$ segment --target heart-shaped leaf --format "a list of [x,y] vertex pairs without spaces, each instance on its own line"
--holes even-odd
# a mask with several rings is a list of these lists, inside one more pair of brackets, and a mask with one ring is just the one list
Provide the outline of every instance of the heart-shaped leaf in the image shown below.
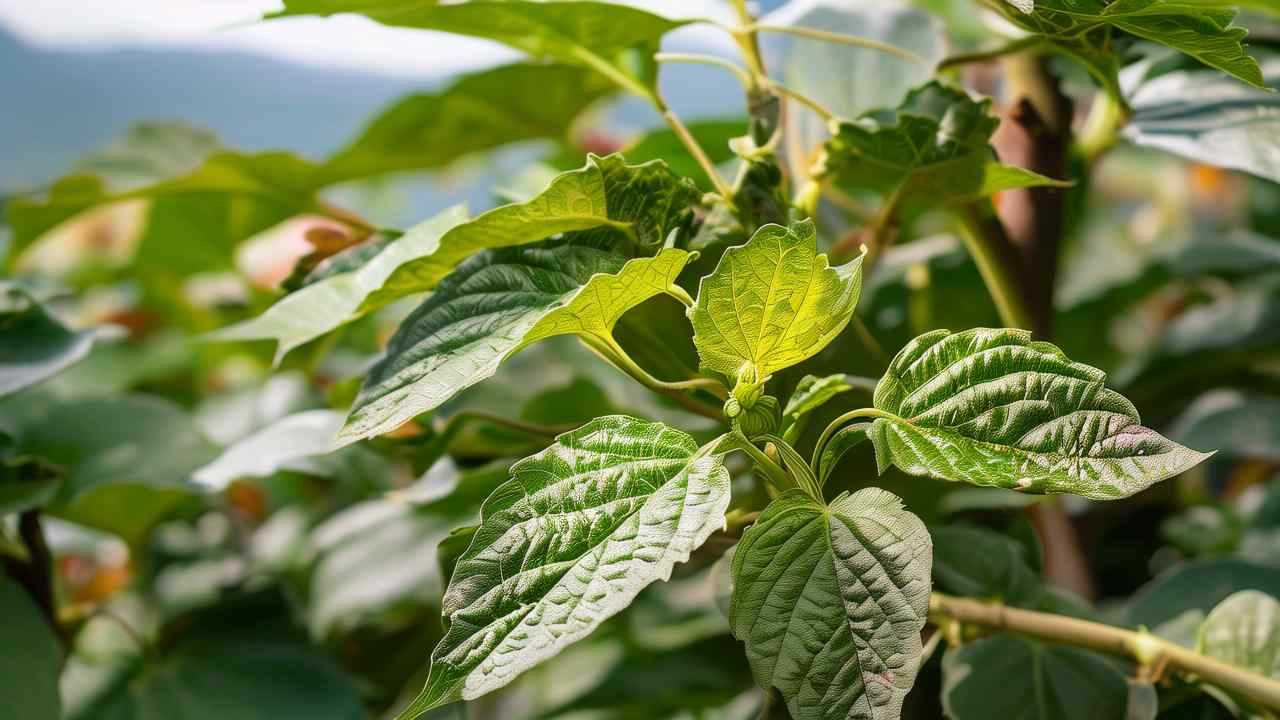
[[861,290],[861,257],[835,268],[829,266],[826,254],[817,253],[815,225],[808,220],[786,227],[771,224],[760,228],[745,245],[726,250],[713,273],[702,279],[696,305],[688,311],[695,331],[694,340],[703,366],[732,380],[746,372],[752,383],[762,382],[771,373],[798,363],[817,353],[842,331],[851,318]]
[[409,720],[438,705],[485,695],[587,635],[604,620],[625,608],[646,585],[668,578],[672,569],[723,525],[729,498],[729,476],[719,457],[681,431],[623,416],[606,416],[559,437],[551,448],[512,465],[511,480],[499,487],[481,508],[481,523],[467,552],[458,561],[442,606],[448,630],[433,654],[431,673],[424,691],[400,716]]
[[890,416],[877,418],[870,430],[881,472],[891,463],[911,474],[1040,493],[1070,493],[1096,499],[1123,498],[1196,465],[1209,456],[1184,447],[1141,425],[1138,413],[1129,400],[1105,387],[1105,372],[1068,359],[1055,345],[1032,341],[1029,332],[1010,329],[977,329],[953,334],[942,329],[918,337],[897,354],[875,391],[874,407]]
[[734,586],[730,616],[733,633],[744,642],[757,682],[766,689],[778,688],[795,720],[868,720],[899,717],[904,698],[914,682],[922,649],[920,633],[927,619],[932,543],[923,522],[903,508],[900,499],[885,491],[871,488],[837,498],[828,508],[798,491],[790,491],[770,504],[740,542],[733,560]]
[[502,361],[529,344],[557,335],[577,334],[608,345],[613,326],[627,310],[670,289],[690,254],[674,248],[663,249],[657,256],[626,261],[598,238],[578,238],[527,248],[511,248],[477,255],[461,265],[426,301],[406,319],[389,343],[386,356],[370,370],[339,439],[350,441],[387,432],[421,413],[439,406],[459,391],[493,375]]
[[1254,590],[1246,590],[1231,595],[1214,608],[1201,626],[1197,646],[1198,652],[1267,677],[1280,678],[1280,602],[1270,595]]
[[676,177],[661,160],[631,166],[618,154],[605,157],[589,156],[585,167],[558,175],[539,195],[526,202],[498,207],[458,226],[443,235],[432,249],[422,252],[419,257],[396,268],[380,289],[367,296],[360,308],[364,312],[405,296],[432,290],[459,262],[481,249],[513,246],[535,242],[562,233],[601,227],[612,228],[628,236],[639,245],[651,248],[660,246],[670,231],[682,225],[688,217],[700,194],[692,182]]

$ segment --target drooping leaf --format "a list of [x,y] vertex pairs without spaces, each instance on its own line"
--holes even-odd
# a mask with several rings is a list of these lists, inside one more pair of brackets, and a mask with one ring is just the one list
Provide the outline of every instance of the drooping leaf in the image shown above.
[[815,227],[810,220],[790,226],[768,225],[757,231],[746,245],[727,249],[713,273],[701,280],[696,304],[689,313],[702,366],[733,380],[746,370],[752,382],[761,382],[773,372],[796,364],[818,352],[843,330],[851,318],[861,290],[861,257],[841,266],[829,267],[826,255],[817,252]]
[[1170,47],[1252,85],[1265,87],[1258,63],[1245,52],[1243,40],[1248,31],[1232,23],[1236,13],[1234,9],[1172,0],[1017,0],[987,0],[986,4],[1002,14],[1015,25],[1029,32],[1043,36],[1050,45],[1083,63],[1101,84],[1118,97],[1119,57],[1109,45],[1115,30]]
[[430,251],[422,250],[417,258],[398,267],[378,290],[366,297],[360,309],[367,311],[404,296],[431,290],[462,260],[483,249],[514,246],[535,242],[561,233],[598,228],[612,228],[628,235],[637,245],[653,248],[660,246],[670,231],[684,224],[699,194],[693,183],[676,177],[662,161],[629,166],[619,154],[602,157],[591,155],[583,168],[558,175],[538,196],[526,202],[498,207],[458,226],[443,235]]
[[29,718],[33,720],[58,720],[61,716],[58,681],[62,663],[62,652],[57,638],[45,617],[21,585],[0,572],[0,616],[5,619],[0,625],[0,642],[8,651],[0,654],[0,693],[5,699],[5,711],[16,718]]
[[1246,590],[1231,595],[1215,607],[1201,626],[1197,647],[1198,652],[1266,677],[1280,677],[1280,601],[1265,593],[1254,590]]
[[656,64],[652,59],[662,35],[688,22],[668,19],[632,7],[585,0],[570,2],[498,2],[482,0],[456,4],[423,3],[413,0],[286,0],[283,10],[269,17],[358,13],[387,25],[440,31],[488,39],[503,43],[534,56],[599,69],[611,76],[619,76],[648,89],[656,80]]
[[1231,389],[1218,389],[1205,394],[1196,399],[1174,423],[1169,432],[1171,438],[1188,445],[1214,448],[1226,454],[1241,457],[1280,460],[1280,399]]
[[[1248,87],[1209,69],[1172,71],[1138,84],[1129,97],[1134,114],[1122,130],[1123,137],[1136,145],[1160,149],[1205,164],[1248,172],[1274,182],[1280,182],[1280,159],[1261,149],[1280,145],[1280,94]],[[1262,83],[1272,88],[1280,88],[1280,58],[1270,57],[1262,63]]]
[[968,525],[953,525],[931,528],[934,550],[933,580],[939,589],[959,596],[995,599],[1008,605],[1026,607],[1033,605],[1040,595],[1041,589],[1039,579],[1028,563],[1024,546],[1011,538],[996,532]]
[[358,137],[326,161],[318,171],[318,183],[325,185],[392,172],[443,167],[467,155],[521,141],[542,139],[559,140],[566,136],[578,115],[617,89],[598,74],[577,66],[553,64],[517,63],[465,75],[438,92],[414,95],[399,100],[379,113]]
[[529,344],[557,335],[576,334],[607,344],[614,324],[629,309],[669,289],[688,258],[687,252],[669,247],[654,257],[624,261],[624,257],[589,239],[584,242],[564,240],[527,248],[512,248],[480,254],[462,264],[427,301],[407,318],[390,342],[385,358],[371,369],[339,438],[349,441],[390,431],[417,415],[438,406],[459,391],[493,375],[503,360]]
[[466,221],[465,209],[456,205],[421,223],[384,247],[371,258],[350,272],[340,273],[316,282],[286,296],[258,317],[224,328],[210,335],[209,339],[220,341],[268,339],[277,341],[276,359],[277,363],[290,351],[358,317],[370,309],[365,304],[370,295],[379,291],[398,268],[409,262],[440,250],[443,236]]
[[999,120],[990,113],[991,100],[976,101],[964,91],[932,81],[910,91],[895,110],[872,110],[851,121],[841,121],[833,127],[833,137],[825,144],[826,160],[818,175],[831,177],[845,189],[879,194],[904,210],[987,197],[1002,190],[1030,187],[1070,185],[1023,169],[999,164],[989,142]]
[[25,291],[15,285],[0,281],[0,397],[46,380],[87,356],[99,331],[94,329],[74,331],[66,327]]
[[8,397],[0,407],[0,430],[13,437],[16,453],[63,467],[65,474],[48,510],[57,516],[117,534],[131,541],[139,539],[151,525],[198,489],[189,482],[192,472],[214,458],[217,450],[201,435],[187,413],[170,401],[144,395],[61,399],[29,392]]
[[930,582],[931,544],[926,527],[889,492],[872,488],[839,497],[826,508],[797,490],[777,498],[745,534],[736,551],[733,563],[734,585],[730,618],[734,634],[744,642],[757,681],[765,690],[778,689],[795,720],[843,720],[899,717],[904,698],[914,682],[921,651],[920,632],[926,622]]
[[1047,644],[1013,635],[997,634],[947,651],[943,659],[943,705],[948,717],[957,720],[988,720],[993,717],[1011,720],[1096,720],[1100,718],[1124,718],[1128,702],[1128,688],[1125,676],[1103,658],[1091,652],[1066,646]]
[[506,684],[525,671],[587,635],[604,620],[625,608],[646,585],[665,578],[720,526],[729,500],[729,476],[718,456],[698,449],[692,437],[657,423],[647,423],[623,416],[608,416],[559,437],[553,446],[512,466],[510,481],[498,488],[481,509],[481,523],[469,549],[458,562],[443,603],[448,632],[433,654],[431,675],[423,692],[400,717],[409,719],[443,703],[476,698]]
[[1209,455],[1185,448],[1142,426],[1136,409],[1123,396],[1106,388],[1104,372],[1070,360],[1052,344],[1032,341],[1029,332],[1009,329],[977,329],[958,333],[938,331],[922,335],[897,354],[876,390],[874,406],[892,416],[876,418],[870,431],[881,470],[892,464],[911,474],[1038,493],[1070,493],[1097,499],[1123,498],[1196,465]]

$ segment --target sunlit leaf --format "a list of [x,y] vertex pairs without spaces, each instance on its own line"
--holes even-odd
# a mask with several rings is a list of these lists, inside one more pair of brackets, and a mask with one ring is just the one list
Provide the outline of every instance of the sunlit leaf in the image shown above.
[[370,295],[379,291],[396,270],[406,263],[438,251],[445,234],[466,221],[465,208],[454,206],[421,223],[383,247],[370,258],[352,271],[333,275],[287,295],[261,315],[213,333],[208,338],[221,341],[271,339],[277,341],[276,359],[277,363],[290,351],[358,317],[369,309],[365,304]]
[[1067,646],[1051,645],[1013,635],[998,634],[948,650],[943,659],[943,703],[947,716],[956,720],[988,720],[993,717],[1011,720],[1096,720],[1100,718],[1123,718],[1128,704],[1128,688],[1125,676],[1106,660],[1095,653]]
[[1225,599],[1210,612],[1201,627],[1197,647],[1197,652],[1267,677],[1280,677],[1280,602],[1270,595],[1254,590],[1246,590],[1234,594]]
[[757,231],[746,245],[727,250],[712,274],[702,279],[696,304],[689,313],[702,366],[733,380],[745,370],[758,383],[772,373],[805,360],[821,350],[844,329],[851,318],[861,290],[861,257],[838,267],[829,267],[826,255],[817,253],[815,227],[810,220],[790,226],[768,225]]
[[671,230],[684,224],[699,193],[693,183],[675,177],[662,161],[630,166],[617,154],[604,157],[590,156],[584,168],[559,174],[542,193],[526,202],[498,207],[450,230],[430,250],[422,249],[418,258],[397,267],[381,288],[367,297],[360,309],[369,310],[404,296],[429,291],[462,260],[483,249],[514,246],[538,241],[562,233],[606,226],[628,235],[636,244],[652,248],[659,246]]
[[534,56],[590,67],[650,88],[656,79],[656,66],[651,57],[663,35],[687,22],[667,19],[636,8],[586,0],[574,2],[496,2],[483,0],[454,4],[425,3],[414,0],[286,0],[283,10],[269,17],[358,13],[387,25],[440,31],[488,39],[503,43]]
[[880,489],[864,489],[852,495],[842,495],[826,507],[796,490],[772,502],[739,543],[733,562],[734,587],[730,617],[734,634],[744,642],[758,684],[767,690],[778,688],[795,720],[898,718],[904,698],[913,685],[921,652],[920,632],[926,621],[930,583],[931,541],[922,522],[904,509],[898,497]]
[[1026,331],[977,329],[953,334],[942,330],[920,336],[896,355],[875,393],[875,407],[892,417],[875,419],[870,431],[881,470],[892,464],[911,474],[1038,493],[1070,493],[1097,499],[1123,498],[1196,465],[1209,455],[1185,448],[1142,426],[1136,409],[1123,396],[1106,388],[1104,372],[1070,360],[1052,344],[1033,341]]
[[689,256],[684,250],[664,249],[655,257],[629,260],[611,250],[606,243],[562,241],[526,248],[511,248],[477,255],[459,266],[424,304],[407,317],[389,344],[385,358],[370,370],[340,437],[351,440],[387,432],[417,415],[440,405],[459,391],[493,375],[503,360],[528,345],[556,335],[577,334],[607,344],[614,324],[629,309],[670,289]]
[[473,699],[509,683],[516,676],[590,633],[604,620],[625,608],[646,585],[664,578],[715,530],[722,527],[729,498],[729,476],[719,457],[699,448],[690,436],[657,423],[646,423],[622,416],[608,416],[559,437],[550,449],[512,465],[510,481],[497,489],[482,507],[480,528],[456,568],[443,604],[448,631],[433,655],[431,675],[423,692],[400,717],[413,718],[434,707],[461,699]]

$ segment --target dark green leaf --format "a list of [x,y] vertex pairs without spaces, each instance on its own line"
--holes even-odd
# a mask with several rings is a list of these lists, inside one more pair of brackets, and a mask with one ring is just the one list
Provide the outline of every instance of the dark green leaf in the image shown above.
[[1241,590],[1254,589],[1273,596],[1280,596],[1280,570],[1260,564],[1236,559],[1199,561],[1183,564],[1158,577],[1134,595],[1125,613],[1125,625],[1156,627],[1190,610],[1199,610],[1206,613],[1230,595]]
[[73,331],[65,326],[25,291],[12,284],[0,282],[0,397],[43,381],[82,359],[90,352],[97,330]]
[[63,474],[59,468],[37,459],[27,457],[3,458],[4,435],[0,432],[0,517],[41,507],[50,502],[57,493]]
[[559,437],[552,447],[511,466],[511,480],[498,488],[482,507],[480,528],[456,568],[443,604],[449,630],[433,655],[431,675],[423,692],[400,717],[413,718],[433,707],[486,694],[587,635],[604,620],[625,608],[646,585],[663,578],[722,525],[729,500],[729,476],[720,460],[681,431],[621,416],[608,416]]
[[1091,652],[1070,647],[1045,644],[1013,635],[999,634],[948,650],[943,659],[943,704],[948,717],[954,720],[1094,720],[1125,717],[1128,699],[1126,677],[1101,657]]
[[1025,607],[1033,606],[1040,596],[1041,588],[1039,579],[1028,563],[1024,546],[1016,541],[998,533],[973,526],[956,525],[931,528],[934,548],[933,580],[939,589],[956,595],[998,600],[1009,605]]
[[778,688],[795,720],[848,720],[898,717],[904,698],[914,683],[922,648],[920,638],[928,610],[931,546],[928,533],[922,522],[903,508],[899,499],[886,491],[872,488],[839,497],[827,508],[797,490],[777,498],[745,534],[734,556],[731,624],[735,635],[744,642],[758,684],[766,690]]
[[1280,461],[1280,398],[1247,393],[1237,390],[1221,389],[1212,391],[1196,399],[1175,422],[1169,433],[1172,438],[1187,445],[1217,450],[1232,456]]
[[0,653],[0,697],[4,698],[5,714],[25,720],[57,720],[61,717],[58,680],[62,662],[62,653],[58,639],[44,615],[19,583],[0,573],[0,642],[7,650]]
[[1178,445],[1142,425],[1135,407],[1121,395],[1106,388],[1104,372],[1069,360],[1055,345],[1032,341],[1028,331],[977,329],[959,333],[936,331],[917,338],[895,357],[875,392],[875,407],[892,416],[876,418],[869,433],[882,471],[891,463],[911,474],[1040,493],[1071,493],[1097,499],[1125,497],[1198,464],[1209,456]]

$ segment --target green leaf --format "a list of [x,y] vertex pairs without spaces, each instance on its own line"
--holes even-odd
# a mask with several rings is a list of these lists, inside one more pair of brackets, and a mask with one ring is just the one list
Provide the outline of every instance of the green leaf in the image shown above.
[[857,389],[870,389],[862,379],[843,374],[837,374],[821,377],[806,375],[797,385],[783,411],[784,419],[794,422],[817,409],[836,396]]
[[414,95],[396,101],[374,118],[358,137],[326,161],[318,171],[317,183],[325,185],[392,172],[440,168],[471,154],[522,141],[542,139],[559,140],[565,138],[577,117],[598,101],[615,91],[615,86],[587,69],[571,65],[516,63],[462,76],[440,92]]
[[689,22],[664,18],[632,7],[582,0],[571,2],[496,2],[481,0],[456,4],[423,3],[417,0],[286,0],[284,10],[268,17],[307,15],[332,15],[351,12],[358,13],[386,25],[439,31],[494,40],[527,53],[536,58],[546,58],[596,69],[625,87],[647,94],[656,82],[656,68],[652,56],[664,34]]
[[897,354],[876,390],[874,405],[891,417],[877,417],[870,431],[881,472],[892,463],[910,474],[1039,493],[1070,493],[1096,499],[1124,498],[1200,463],[1209,455],[1185,448],[1142,426],[1137,411],[1127,399],[1105,387],[1105,372],[1069,360],[1055,345],[1032,341],[1029,332],[1009,329],[978,329],[953,334],[944,330],[923,334]]
[[57,638],[44,616],[22,586],[0,572],[0,616],[5,619],[0,625],[0,645],[10,650],[0,654],[0,696],[4,697],[6,710],[12,717],[34,720],[58,720],[61,716],[58,679],[62,663],[62,652]]
[[1064,646],[1050,645],[1008,634],[997,634],[947,651],[943,659],[943,705],[948,718],[955,720],[1096,720],[1100,718],[1124,718],[1128,703],[1128,688],[1125,676],[1104,659],[1091,652]]
[[[628,143],[623,152],[630,162],[641,163],[659,159],[667,161],[675,175],[696,179],[700,188],[709,192],[714,189],[702,166],[690,154],[687,147],[671,129],[664,128],[651,131]],[[746,118],[720,120],[694,120],[687,123],[687,129],[715,166],[733,159],[735,155],[730,146],[730,141],[744,134],[748,122]]]
[[998,533],[973,526],[954,525],[930,528],[934,549],[933,579],[937,587],[946,592],[961,596],[1000,600],[1004,604],[1022,607],[1032,607],[1041,595],[1040,580],[1027,561],[1025,548],[1021,543]]
[[390,431],[419,414],[437,407],[461,390],[492,376],[505,359],[534,342],[558,335],[578,334],[597,344],[610,344],[612,327],[627,310],[669,290],[689,257],[687,251],[665,248],[656,257],[628,260],[594,242],[559,241],[528,248],[512,248],[479,254],[463,264],[443,282],[432,296],[406,319],[388,345],[386,356],[370,370],[339,440],[349,441]]
[[48,509],[57,516],[120,535],[131,542],[139,540],[152,525],[198,489],[188,481],[195,470],[213,459],[217,450],[201,435],[189,415],[169,400],[139,395],[98,398],[59,399],[25,392],[6,399],[0,406],[0,429],[13,437],[17,454],[35,457],[64,468],[66,474]]
[[628,165],[619,154],[602,157],[590,155],[584,168],[559,174],[541,194],[526,202],[498,207],[456,227],[440,237],[436,245],[395,270],[380,289],[366,297],[360,310],[368,311],[402,297],[432,290],[460,261],[483,249],[514,246],[539,241],[557,234],[600,227],[617,229],[639,245],[651,248],[660,246],[670,231],[683,225],[700,194],[694,185],[673,175],[663,161],[656,161],[640,165]]
[[1230,456],[1280,461],[1280,398],[1230,389],[1218,389],[1200,396],[1175,421],[1169,432],[1171,437],[1181,443],[1201,447],[1210,447]]
[[1261,564],[1233,558],[1197,561],[1179,565],[1150,582],[1134,595],[1125,611],[1124,624],[1134,626],[1157,627],[1190,610],[1198,610],[1206,613],[1230,595],[1240,590],[1253,589],[1274,596],[1280,596],[1280,569]]
[[555,445],[512,466],[510,481],[498,488],[481,509],[481,524],[469,549],[459,561],[443,603],[448,632],[433,654],[431,675],[422,693],[400,717],[414,718],[433,707],[486,694],[589,634],[604,620],[625,608],[646,585],[665,578],[716,530],[722,527],[729,500],[729,475],[719,457],[699,448],[689,435],[657,423],[647,423],[623,416],[608,416],[557,438]]
[[0,281],[0,397],[44,381],[87,356],[98,333],[96,329],[73,331],[65,326],[24,290],[15,285]]
[[807,220],[788,227],[767,224],[755,233],[747,244],[726,250],[713,273],[701,280],[696,305],[688,311],[695,331],[694,341],[703,367],[735,380],[746,370],[752,382],[763,382],[771,373],[798,363],[817,353],[842,331],[851,318],[861,290],[861,257],[839,267],[829,267],[826,255],[817,253],[815,225]]
[[822,454],[818,461],[817,471],[819,486],[824,486],[839,464],[844,455],[867,439],[867,430],[871,423],[855,423],[841,428],[833,434],[823,448]]
[[1254,590],[1245,590],[1229,596],[1211,611],[1201,627],[1197,647],[1197,652],[1270,678],[1280,677],[1280,602],[1270,595]]
[[793,718],[803,720],[898,718],[905,697],[914,682],[921,653],[920,633],[927,619],[932,543],[922,522],[904,509],[897,497],[881,489],[870,488],[840,496],[826,508],[797,490],[789,491],[770,504],[741,540],[733,560],[734,585],[730,617],[733,633],[744,642],[757,681],[765,690],[779,689]]
[[[1280,143],[1280,94],[1244,86],[1211,70],[1201,69],[1169,72],[1141,83],[1131,94],[1132,117],[1122,130],[1122,137],[1136,145],[1163,150],[1197,162],[1245,172],[1280,183],[1280,160],[1270,153],[1256,151],[1260,147],[1273,147]],[[1280,57],[1273,56],[1262,62],[1263,84],[1280,89]]]
[[1103,86],[1115,93],[1117,86],[1117,55],[1109,47],[1114,29],[1175,49],[1254,86],[1265,87],[1258,63],[1245,52],[1243,40],[1248,30],[1232,24],[1236,13],[1234,9],[1206,7],[1204,3],[1193,3],[1182,0],[1040,0],[988,0],[987,4],[995,8],[1014,24],[1029,32],[1041,35],[1055,48],[1083,62]]
[[[42,507],[52,500],[59,488],[62,477],[61,471],[55,466],[27,457],[8,458],[0,457],[0,517]],[[4,434],[0,432],[0,450],[3,450]]]
[[910,91],[895,110],[872,110],[851,121],[841,121],[832,128],[833,136],[825,145],[826,161],[817,174],[830,177],[850,191],[879,193],[895,206],[910,211],[925,205],[934,207],[941,203],[967,201],[988,196],[1002,190],[1026,187],[1071,185],[1025,170],[999,164],[989,143],[999,120],[991,114],[991,100],[976,101],[964,91],[932,81]]
[[445,234],[467,221],[464,207],[454,206],[419,224],[378,251],[371,259],[349,272],[336,274],[309,285],[284,297],[260,316],[222,329],[207,336],[211,340],[222,341],[270,339],[278,342],[275,361],[279,363],[288,352],[343,325],[367,312],[366,299],[381,288],[398,268],[409,262],[438,251]]

